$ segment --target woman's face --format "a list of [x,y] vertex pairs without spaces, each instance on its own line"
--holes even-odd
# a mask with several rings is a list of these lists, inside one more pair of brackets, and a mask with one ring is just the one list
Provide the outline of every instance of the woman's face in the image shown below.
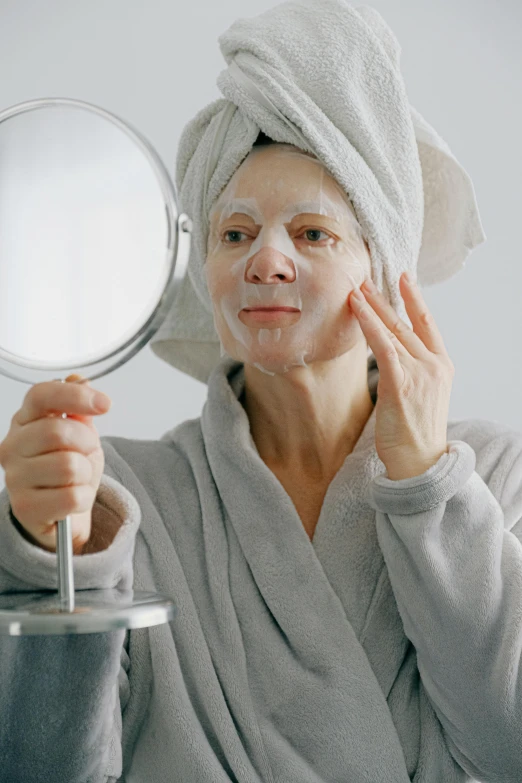
[[351,313],[347,301],[350,291],[370,273],[370,256],[350,201],[335,180],[317,160],[289,145],[276,144],[254,149],[238,169],[217,201],[211,213],[205,273],[214,311],[214,322],[224,350],[231,356],[271,374],[283,373],[294,367],[333,359],[347,352],[357,342],[365,339],[356,317]]

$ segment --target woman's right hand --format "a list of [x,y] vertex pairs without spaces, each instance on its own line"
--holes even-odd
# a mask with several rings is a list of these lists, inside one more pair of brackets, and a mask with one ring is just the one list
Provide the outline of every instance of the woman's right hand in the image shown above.
[[[82,376],[72,375],[67,378],[67,383],[52,381],[35,384],[28,392],[19,411],[13,416],[8,434],[0,444],[0,464],[5,472],[5,481],[13,515],[33,541],[48,551],[56,551],[56,522],[71,514],[73,552],[79,553],[91,535],[91,513],[104,469],[104,455],[98,433],[91,418],[108,411],[112,402],[107,395],[96,391],[85,382],[76,383]],[[67,418],[60,417],[65,411]]]

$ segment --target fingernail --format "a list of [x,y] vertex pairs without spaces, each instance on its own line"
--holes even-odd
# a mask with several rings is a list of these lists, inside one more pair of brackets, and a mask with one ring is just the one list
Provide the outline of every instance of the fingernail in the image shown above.
[[365,299],[364,295],[360,289],[359,288],[355,288],[352,292],[352,296],[361,301]]
[[106,395],[102,392],[96,392],[93,396],[91,403],[93,407],[101,412],[109,409],[111,405],[111,399]]

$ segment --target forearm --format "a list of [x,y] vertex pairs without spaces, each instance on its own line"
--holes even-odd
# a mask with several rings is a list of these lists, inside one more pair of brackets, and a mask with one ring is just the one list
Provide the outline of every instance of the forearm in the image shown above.
[[517,538],[505,528],[502,508],[474,468],[473,451],[463,443],[457,460],[451,455],[428,475],[402,484],[377,480],[372,488],[372,506],[377,509],[377,533],[406,635],[415,646],[422,683],[455,750],[454,755],[462,765],[468,764],[475,774],[490,775],[492,769],[501,770],[503,774],[522,775],[520,740],[522,733],[522,673],[520,669],[522,638],[522,549]]

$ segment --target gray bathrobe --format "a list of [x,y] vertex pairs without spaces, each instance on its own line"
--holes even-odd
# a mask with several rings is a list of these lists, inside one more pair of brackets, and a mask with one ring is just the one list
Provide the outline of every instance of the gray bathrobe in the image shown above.
[[[458,420],[448,425],[449,451],[424,475],[391,482],[374,448],[375,412],[328,489],[312,543],[286,491],[258,455],[239,397],[244,379],[242,365],[225,358],[212,374],[202,417],[184,422],[157,441],[103,437],[106,467],[94,510],[95,526],[117,513],[123,523],[111,546],[103,552],[75,557],[77,588],[130,586],[173,596],[178,612],[172,623],[148,629],[73,637],[0,638],[0,778],[3,783],[98,783],[117,780],[141,783],[452,783],[473,780],[509,783],[522,782],[522,434],[492,421]],[[55,586],[55,556],[29,544],[14,526],[5,489],[1,494],[0,591]]]

